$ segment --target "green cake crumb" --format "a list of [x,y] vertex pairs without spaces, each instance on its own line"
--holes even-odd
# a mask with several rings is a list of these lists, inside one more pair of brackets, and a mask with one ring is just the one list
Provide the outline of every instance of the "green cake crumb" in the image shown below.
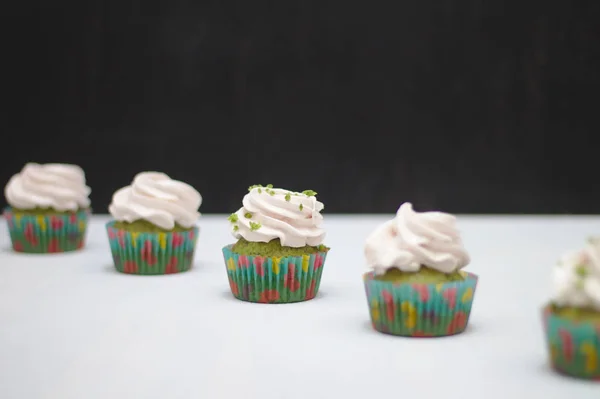
[[303,194],[310,197],[312,196],[316,196],[317,194],[318,193],[312,190],[305,190],[301,193]]
[[552,313],[560,317],[568,319],[577,322],[587,322],[600,323],[600,314],[597,310],[584,308],[566,307],[561,307],[552,303],[551,308]]
[[296,248],[282,246],[279,239],[272,240],[266,243],[262,242],[250,242],[242,238],[237,243],[233,245],[232,250],[235,253],[243,255],[253,255],[282,257],[291,256],[297,256],[308,255],[320,252],[325,252],[330,249],[323,245],[315,246],[307,246]]
[[244,216],[246,216],[244,217],[248,219],[252,218],[252,213],[248,212],[246,212]]
[[299,210],[302,211],[303,209],[303,204],[299,204]]
[[256,222],[249,222],[250,228],[251,231],[255,231],[261,228],[262,227],[260,223]]
[[239,230],[239,226],[238,225],[234,225],[233,228],[233,230],[234,232]]
[[53,208],[42,208],[38,207],[30,209],[21,209],[12,207],[11,209],[14,214],[29,215],[27,216],[36,215],[63,215],[74,214],[83,210],[87,210],[85,208],[74,210],[76,211],[59,211]]
[[232,223],[236,223],[238,220],[238,215],[235,213],[231,214],[228,218],[228,220]]
[[444,283],[456,281],[464,281],[465,277],[458,271],[448,274],[422,266],[418,272],[404,272],[396,268],[391,268],[384,274],[379,276],[375,276],[376,281],[377,280],[398,283],[410,283],[431,284]]
[[185,228],[177,224],[175,225],[173,229],[169,230],[164,229],[144,220],[138,220],[130,223],[122,221],[117,221],[114,226],[115,228],[131,232],[148,233],[173,232],[183,232],[191,230],[191,228]]
[[291,194],[288,192],[285,196],[285,200],[289,202],[291,199]]

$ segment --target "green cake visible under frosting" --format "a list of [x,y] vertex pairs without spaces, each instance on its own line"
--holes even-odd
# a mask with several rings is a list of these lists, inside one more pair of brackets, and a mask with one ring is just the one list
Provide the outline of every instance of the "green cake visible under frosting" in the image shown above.
[[458,271],[448,274],[422,266],[418,272],[405,272],[395,268],[388,269],[385,274],[374,277],[377,280],[398,283],[409,283],[432,284],[443,283],[457,281],[464,281],[465,277]]
[[64,211],[60,211],[53,208],[43,208],[39,207],[28,209],[21,209],[13,207],[11,209],[14,214],[31,215],[60,215],[71,214],[76,213],[85,209],[78,209],[74,211],[68,210]]
[[114,227],[118,229],[124,230],[129,232],[146,233],[176,232],[183,232],[191,230],[193,228],[185,228],[177,224],[175,224],[174,228],[169,230],[164,229],[144,220],[138,220],[130,223],[122,221],[116,221]]
[[557,316],[577,322],[587,322],[600,323],[600,314],[597,310],[585,308],[567,307],[562,307],[552,304],[551,307],[552,313]]
[[309,255],[314,253],[327,251],[330,249],[323,245],[313,246],[305,246],[297,248],[282,246],[279,239],[275,239],[268,242],[250,242],[241,237],[232,247],[232,252],[243,255],[254,255],[270,257],[277,257],[296,256]]

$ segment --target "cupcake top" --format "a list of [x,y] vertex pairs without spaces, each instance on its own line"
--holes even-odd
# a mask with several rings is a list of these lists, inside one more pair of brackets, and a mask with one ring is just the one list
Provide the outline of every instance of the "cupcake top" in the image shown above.
[[85,175],[82,169],[75,165],[54,163],[48,164],[27,163],[19,173],[13,175],[5,187],[5,196],[9,205],[15,208],[25,210],[37,208],[51,208],[57,211],[76,211],[81,208],[86,208],[90,206],[89,194],[91,190],[86,184]]
[[191,228],[201,216],[198,210],[202,202],[201,194],[188,184],[172,179],[164,173],[154,172],[142,172],[135,176],[131,185],[121,188],[114,193],[109,209],[110,214],[118,221],[131,223],[140,220],[144,220],[166,230],[171,230],[177,224],[185,228]]
[[268,185],[264,187],[257,185],[249,187],[249,192],[244,197],[242,202],[243,206],[228,218],[231,223],[232,233],[236,239],[244,238],[248,242],[268,242],[274,239],[280,239],[281,245],[288,247],[318,246],[324,241],[325,231],[320,228],[324,217],[319,213],[324,209],[324,205],[316,199],[316,191],[306,190],[300,193],[278,188]]
[[411,203],[405,203],[400,206],[395,218],[385,223],[379,227],[367,238],[365,246],[365,254],[368,265],[376,275],[384,274],[388,270],[394,268],[404,272],[418,272],[422,266],[448,274],[455,272],[464,267],[470,262],[470,257],[463,246],[460,234],[456,227],[456,218],[452,215],[440,212],[414,212]]
[[594,310],[600,312],[600,237],[590,239],[587,246],[580,250],[565,255],[558,263],[554,270],[554,281],[555,289],[553,301],[556,305],[563,307],[570,307],[588,309]]

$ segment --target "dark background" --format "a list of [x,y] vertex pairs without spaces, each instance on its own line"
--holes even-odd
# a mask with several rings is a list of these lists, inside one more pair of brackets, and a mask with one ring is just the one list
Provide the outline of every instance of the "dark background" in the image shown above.
[[598,97],[600,85],[600,1],[551,1],[540,2],[449,0],[424,1],[228,0],[217,1],[97,0],[57,2],[33,0],[5,6],[2,30],[3,151],[0,157],[0,181],[5,182],[28,161],[77,163],[85,168],[95,210],[104,213],[114,190],[129,183],[136,172],[156,169],[195,186],[205,197],[201,212],[230,212],[238,208],[248,185],[262,183],[298,190],[315,189],[329,212],[394,212],[402,201],[412,201],[419,210],[436,208],[456,213],[598,213],[600,198]]

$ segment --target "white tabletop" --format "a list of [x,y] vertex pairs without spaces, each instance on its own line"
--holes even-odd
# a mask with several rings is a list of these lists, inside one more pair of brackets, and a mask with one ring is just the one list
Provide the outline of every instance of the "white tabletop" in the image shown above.
[[194,267],[190,272],[165,276],[132,276],[117,273],[113,268],[104,226],[107,217],[94,217],[84,252],[50,255],[27,255],[11,252],[5,224],[0,225],[0,399],[118,399],[241,398],[245,399],[374,398],[513,398],[526,397],[596,399],[600,396],[600,384],[576,380],[555,374],[548,368],[540,319],[540,307],[549,297],[551,268],[562,251],[580,247],[587,236],[600,233],[600,217],[459,217],[459,225],[473,260],[468,269],[481,277],[468,330],[463,335],[434,339],[401,338],[380,334],[371,329],[361,277],[363,269],[362,244],[369,231],[390,216],[326,216],[327,243],[332,249],[326,261],[320,293],[313,301],[286,305],[251,304],[236,300],[230,294],[220,248],[232,241],[224,215],[203,216]]

